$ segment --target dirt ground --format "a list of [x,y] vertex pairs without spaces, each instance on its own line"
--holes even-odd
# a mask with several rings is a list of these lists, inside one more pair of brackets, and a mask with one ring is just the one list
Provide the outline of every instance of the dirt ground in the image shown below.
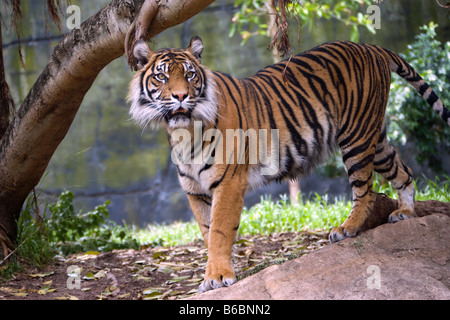
[[[8,281],[0,281],[0,300],[142,300],[173,300],[186,298],[196,294],[204,275],[207,259],[207,251],[201,241],[182,246],[151,248],[142,248],[138,250],[118,250],[106,253],[90,252],[64,257],[56,257],[53,262],[41,270],[34,269],[21,272]],[[267,236],[242,237],[235,244],[233,254],[235,268],[238,280],[251,275],[268,266],[301,256],[328,244],[326,232],[300,232],[298,233],[285,233]]]

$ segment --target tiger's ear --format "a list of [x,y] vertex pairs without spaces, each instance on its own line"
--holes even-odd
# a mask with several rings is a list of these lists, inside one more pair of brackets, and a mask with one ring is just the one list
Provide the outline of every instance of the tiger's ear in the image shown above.
[[191,39],[189,47],[186,50],[190,52],[200,63],[201,61],[201,55],[203,51],[204,47],[203,43],[200,37],[196,36],[195,36]]
[[147,42],[142,40],[138,40],[135,44],[133,50],[133,55],[137,61],[137,64],[138,70],[142,69],[148,62],[153,52],[150,48]]

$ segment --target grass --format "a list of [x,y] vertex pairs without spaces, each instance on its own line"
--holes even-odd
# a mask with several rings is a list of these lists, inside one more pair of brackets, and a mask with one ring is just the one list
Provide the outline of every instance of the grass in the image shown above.
[[[301,204],[291,205],[286,195],[282,195],[280,200],[274,201],[269,197],[262,198],[261,202],[248,209],[244,208],[241,217],[239,232],[240,235],[268,235],[273,233],[290,232],[295,232],[303,230],[326,230],[338,225],[344,221],[351,209],[351,202],[347,201],[343,199],[330,203],[326,197],[320,197],[317,193],[313,199],[302,201]],[[157,244],[173,246],[183,244],[201,239],[201,234],[195,221],[188,222],[178,222],[166,225],[150,225],[145,229],[135,231],[139,243]]]
[[[343,223],[351,210],[352,202],[342,197],[331,201],[325,196],[315,195],[307,199],[304,195],[300,195],[300,204],[292,205],[285,194],[279,201],[273,201],[270,197],[262,198],[260,203],[248,209],[244,208],[242,213],[239,231],[239,235],[265,235],[284,232],[295,232],[303,230],[328,230]],[[202,239],[196,221],[190,222],[178,222],[167,225],[150,225],[145,229],[136,231],[137,240],[141,243],[150,243],[174,246]],[[417,201],[434,200],[445,202],[450,202],[450,176],[441,181],[436,177],[436,181],[430,180],[425,180],[417,184],[415,197]],[[388,183],[379,178],[375,178],[374,185],[374,191],[383,193],[396,200],[397,196],[396,190]]]
[[155,224],[149,225],[144,229],[139,229],[135,228],[134,230],[137,241],[143,245],[173,246],[184,244],[202,239],[202,237],[198,225],[196,221],[191,221],[189,222],[176,222],[169,224],[163,224],[157,225]]
[[299,204],[291,205],[286,195],[282,195],[280,200],[274,202],[269,198],[261,199],[261,202],[249,209],[245,209],[242,214],[240,229],[239,231],[241,235],[253,235],[260,234],[267,235],[272,233],[289,232],[294,232],[304,230],[326,230],[342,223],[345,219],[351,209],[351,202],[341,199],[332,203],[326,198],[317,194],[311,199],[307,200],[303,200],[301,195]]

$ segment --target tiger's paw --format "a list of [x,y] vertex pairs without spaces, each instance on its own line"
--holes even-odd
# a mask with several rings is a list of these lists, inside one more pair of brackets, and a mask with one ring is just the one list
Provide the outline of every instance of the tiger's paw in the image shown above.
[[198,292],[201,293],[211,290],[217,289],[223,287],[228,287],[235,283],[237,281],[235,276],[234,275],[234,271],[232,274],[211,276],[205,279],[199,287]]
[[397,222],[401,220],[410,219],[408,218],[416,217],[416,215],[414,211],[407,209],[399,209],[390,214],[388,219],[389,223],[393,223]]
[[[205,275],[205,279],[199,287],[199,293],[220,288],[225,286],[226,287],[230,286],[237,281],[235,275],[234,271],[230,260],[222,261],[222,268],[220,263],[215,263],[209,259]],[[223,267],[224,264],[228,267]]]
[[329,238],[330,243],[334,243],[346,239],[344,238],[352,237],[356,236],[357,232],[357,229],[351,228],[347,228],[342,225],[342,226],[337,227],[332,229],[330,233]]

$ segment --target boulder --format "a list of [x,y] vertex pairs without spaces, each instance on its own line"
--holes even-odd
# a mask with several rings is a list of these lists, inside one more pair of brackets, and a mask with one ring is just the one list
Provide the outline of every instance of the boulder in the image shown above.
[[359,236],[326,246],[316,251],[280,265],[274,265],[254,275],[241,280],[230,287],[207,292],[193,297],[193,299],[213,299],[246,300],[273,299],[277,300],[300,299],[450,299],[450,217],[444,214],[434,214],[426,216],[400,221],[394,224],[385,224],[363,232]]

